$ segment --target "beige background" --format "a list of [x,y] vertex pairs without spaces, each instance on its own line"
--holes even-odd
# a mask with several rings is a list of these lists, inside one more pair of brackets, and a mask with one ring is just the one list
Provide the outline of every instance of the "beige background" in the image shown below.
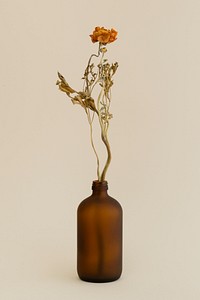
[[[1,38],[0,61],[0,221],[0,299],[7,300],[119,299],[154,300],[196,300],[200,298],[200,245],[199,236],[200,220],[199,216],[200,174],[200,100],[199,80],[200,76],[200,0],[194,0],[106,0],[98,1],[58,0],[54,1],[24,0],[8,1],[0,0],[0,34]],[[88,36],[96,25],[115,28],[120,32],[117,42],[109,46],[109,57],[114,61],[118,61],[120,66],[115,78],[112,107],[113,118],[110,129],[110,139],[113,151],[113,159],[108,175],[110,194],[121,202],[124,209],[124,271],[121,280],[108,284],[91,284],[78,281],[76,273],[76,209],[79,202],[90,194],[91,183],[95,176],[95,159],[89,143],[89,128],[83,111],[77,106],[73,106],[55,86],[58,69],[76,89],[82,86],[81,77],[90,53],[97,51]]]

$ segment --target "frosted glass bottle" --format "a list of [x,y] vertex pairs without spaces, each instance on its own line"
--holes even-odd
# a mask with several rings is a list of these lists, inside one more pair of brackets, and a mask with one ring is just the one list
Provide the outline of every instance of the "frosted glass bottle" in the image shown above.
[[92,190],[93,190],[92,195],[81,202],[77,211],[77,271],[81,280],[92,282],[108,282],[116,280],[121,276],[122,270],[122,208],[118,201],[109,196],[107,192],[108,189],[108,185],[106,181],[101,182],[97,181],[93,181]]

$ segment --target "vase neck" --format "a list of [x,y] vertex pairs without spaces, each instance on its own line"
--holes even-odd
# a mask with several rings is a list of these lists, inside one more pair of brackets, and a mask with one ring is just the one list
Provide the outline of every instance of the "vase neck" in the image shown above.
[[103,181],[101,182],[97,181],[93,181],[92,187],[93,193],[94,194],[103,194],[101,193],[107,194],[108,186],[108,185],[107,181]]

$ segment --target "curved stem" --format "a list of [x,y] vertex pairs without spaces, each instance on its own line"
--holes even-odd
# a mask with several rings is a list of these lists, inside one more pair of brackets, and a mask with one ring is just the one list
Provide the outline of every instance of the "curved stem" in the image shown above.
[[101,43],[99,43],[98,54],[92,54],[89,59],[87,66],[89,66],[91,61],[92,57],[99,57],[100,53]]
[[102,140],[104,143],[106,147],[107,151],[107,160],[102,173],[101,176],[100,181],[104,181],[105,179],[106,174],[111,161],[111,152],[109,143],[107,137],[107,135],[104,136],[103,132],[102,135]]
[[104,181],[105,179],[106,174],[111,161],[111,153],[110,146],[108,141],[107,134],[108,127],[104,123],[101,117],[100,108],[100,103],[103,91],[104,91],[104,88],[102,87],[101,91],[98,97],[97,106],[97,111],[99,112],[98,117],[99,117],[99,121],[101,129],[101,136],[102,140],[106,147],[107,153],[107,159],[101,175],[100,180],[100,181]]
[[[92,54],[89,59],[88,64],[85,71],[85,82],[86,86],[84,88],[86,95],[90,96],[95,86],[99,83],[102,88],[99,94],[96,104],[97,104],[95,112],[97,113],[101,130],[101,138],[106,148],[107,153],[107,157],[105,165],[101,174],[100,173],[100,164],[98,155],[94,145],[93,138],[93,130],[92,125],[93,119],[91,119],[90,111],[87,107],[86,110],[90,127],[90,132],[91,144],[95,154],[97,161],[97,175],[99,181],[104,181],[109,166],[111,161],[111,151],[107,135],[109,124],[109,116],[110,98],[108,82],[107,76],[108,76],[107,72],[106,65],[103,64],[103,60],[105,51],[101,50],[102,43],[99,43],[99,48],[97,54]],[[89,75],[93,76],[91,69],[93,65],[91,62],[93,57],[98,57],[101,55],[99,64],[98,65],[98,72],[95,77],[93,81],[89,79]]]
[[100,169],[100,163],[98,155],[94,144],[93,137],[93,129],[92,124],[93,120],[91,118],[89,110],[86,110],[86,112],[88,119],[90,127],[90,139],[92,147],[96,157],[97,163],[97,177],[99,182],[100,180],[100,172],[99,167]]
[[[101,78],[98,70],[98,75],[96,80],[93,84],[90,89],[90,94],[91,94],[95,86],[99,83]],[[102,55],[100,59],[99,65],[102,65],[102,63],[104,56],[104,52],[102,52]],[[98,58],[100,54],[100,45],[99,47],[99,52],[98,56],[96,55]]]
[[[89,59],[88,62],[85,72],[88,73],[88,71],[91,61],[93,57],[97,57],[97,59],[100,55],[100,51],[101,45],[99,42],[98,54],[92,54]],[[86,90],[89,91],[89,86],[88,81],[89,83],[88,77],[87,75],[86,82]],[[91,92],[90,93],[91,95]]]

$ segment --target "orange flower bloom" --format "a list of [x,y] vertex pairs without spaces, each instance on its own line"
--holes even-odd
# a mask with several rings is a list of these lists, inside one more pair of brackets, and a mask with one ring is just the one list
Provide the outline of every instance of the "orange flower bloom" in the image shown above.
[[105,44],[113,42],[117,39],[116,37],[118,32],[112,28],[111,30],[106,29],[103,27],[95,27],[95,29],[91,35],[90,36],[93,43],[98,42]]

